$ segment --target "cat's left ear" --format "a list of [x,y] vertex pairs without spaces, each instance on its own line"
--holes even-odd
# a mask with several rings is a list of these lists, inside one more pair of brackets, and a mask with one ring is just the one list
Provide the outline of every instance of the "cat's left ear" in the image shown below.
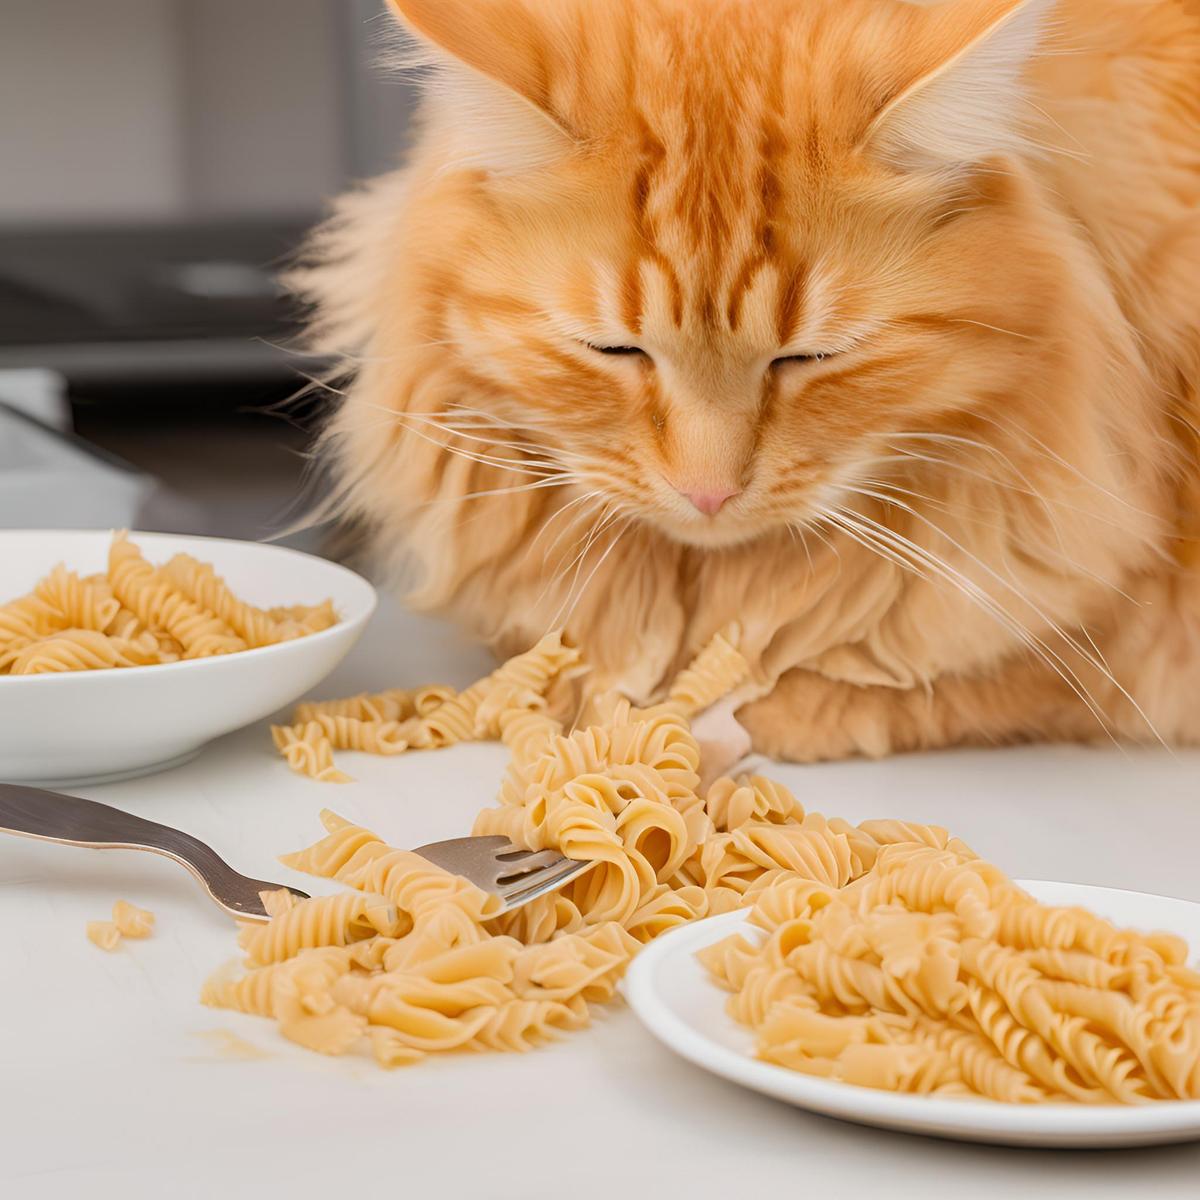
[[1039,44],[1055,0],[956,0],[933,8],[910,10],[910,35],[897,48],[904,65],[897,67],[889,89],[891,93],[871,122],[864,143],[878,155],[901,168],[926,169],[963,165],[1026,147],[1024,73]]
[[588,27],[578,0],[387,0],[422,49],[417,56],[405,55],[401,60],[428,69],[423,81],[430,112],[439,120],[439,140],[448,157],[462,165],[505,173],[535,168],[567,152],[581,138],[565,100],[575,65],[587,50]]

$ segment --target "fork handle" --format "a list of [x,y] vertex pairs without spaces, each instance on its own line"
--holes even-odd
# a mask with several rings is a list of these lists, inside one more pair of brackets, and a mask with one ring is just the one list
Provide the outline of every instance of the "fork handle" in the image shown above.
[[0,831],[58,843],[90,848],[146,849],[165,854],[199,870],[229,871],[229,867],[209,846],[188,834],[101,803],[70,795],[16,784],[0,784]]

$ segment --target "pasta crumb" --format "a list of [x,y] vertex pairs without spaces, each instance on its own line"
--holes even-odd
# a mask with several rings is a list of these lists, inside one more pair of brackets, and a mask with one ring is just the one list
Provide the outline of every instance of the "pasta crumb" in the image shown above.
[[121,936],[138,939],[149,937],[153,930],[156,918],[152,912],[138,907],[125,900],[118,900],[113,904],[112,919]]
[[121,931],[113,921],[89,921],[86,927],[86,935],[93,944],[106,951],[113,951],[121,940]]

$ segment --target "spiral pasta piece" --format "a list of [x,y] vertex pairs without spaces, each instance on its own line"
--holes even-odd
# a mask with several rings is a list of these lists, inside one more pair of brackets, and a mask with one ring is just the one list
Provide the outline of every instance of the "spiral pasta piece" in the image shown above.
[[293,770],[321,782],[343,783],[350,782],[350,777],[336,767],[333,758],[333,746],[322,725],[315,719],[300,727],[286,726],[272,726],[271,731],[275,744]]
[[290,636],[303,636],[325,630],[337,623],[337,614],[331,601],[327,600],[317,605],[310,606],[306,605],[275,606],[266,610],[268,616],[286,630]]
[[82,671],[151,665],[160,661],[157,651],[149,652],[137,643],[121,638],[114,638],[93,630],[83,629],[63,629],[50,637],[32,642],[13,654],[8,664],[9,672],[14,675],[26,675]]
[[162,631],[154,632],[142,623],[135,614],[123,606],[119,606],[109,625],[104,631],[110,638],[123,639],[134,644],[143,652],[149,655],[155,655],[159,663],[177,662],[182,656],[183,648],[174,638]]
[[716,780],[710,787],[704,801],[704,807],[715,829],[720,832],[728,832],[753,822],[784,824],[802,821],[805,815],[803,808],[788,789],[761,776],[755,775],[735,779],[724,777]]
[[545,754],[554,740],[562,735],[562,723],[537,710],[518,707],[502,710],[497,718],[501,739],[511,750],[514,765],[520,767],[529,765]]
[[114,593],[147,626],[160,627],[181,644],[185,657],[196,658],[245,650],[247,646],[223,620],[188,600],[180,590],[145,560],[136,546],[122,533],[114,537],[109,553],[109,575]]
[[409,1065],[424,1058],[426,1053],[418,1049],[406,1045],[403,1038],[394,1030],[387,1027],[368,1024],[366,1031],[370,1041],[371,1049],[377,1063],[387,1069]]
[[85,580],[60,563],[35,586],[34,595],[58,613],[63,627],[103,632],[107,630],[121,607],[105,577],[95,577]]
[[270,613],[240,600],[210,564],[202,562],[187,554],[179,553],[169,560],[161,570],[164,577],[195,605],[210,612],[221,621],[250,648],[269,645],[299,634],[274,619]]
[[294,958],[259,967],[238,978],[229,978],[225,972],[218,972],[205,983],[201,993],[201,1003],[253,1015],[273,1017],[277,1012],[276,991],[284,976],[298,977],[300,990],[306,994],[322,995],[328,992],[335,980],[350,970],[351,962],[349,951],[338,946],[302,949]]
[[431,686],[413,690],[392,689],[379,693],[364,693],[341,700],[302,703],[295,710],[292,723],[302,723],[320,717],[347,717],[362,721],[379,722],[400,722],[416,716],[426,716],[456,695],[454,688]]
[[361,861],[358,856],[368,847],[387,847],[377,835],[364,828],[354,825],[327,809],[321,811],[320,818],[327,831],[327,836],[305,850],[281,856],[279,862],[292,869],[323,878],[340,879],[343,871],[355,871]]
[[344,893],[303,901],[274,918],[265,926],[244,925],[239,935],[239,944],[246,954],[248,965],[263,966],[292,958],[302,950],[320,947],[341,947],[378,933],[393,936],[401,927],[402,920],[392,905],[380,895]]
[[9,652],[44,638],[65,627],[66,620],[58,609],[36,595],[31,594],[13,600],[0,607],[0,659]]
[[768,822],[746,823],[730,833],[714,836],[701,849],[701,863],[707,886],[726,886],[742,892],[766,871],[781,869],[833,887],[842,887],[852,878],[852,864],[849,843],[845,835],[834,833],[823,823],[780,825]]
[[749,677],[750,665],[736,647],[740,635],[737,626],[731,626],[711,639],[689,666],[676,677],[668,693],[668,703],[687,717],[695,716],[731,692]]

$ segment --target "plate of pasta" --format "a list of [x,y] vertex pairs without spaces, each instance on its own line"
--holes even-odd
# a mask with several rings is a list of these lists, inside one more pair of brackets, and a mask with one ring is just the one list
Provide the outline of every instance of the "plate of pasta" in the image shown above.
[[911,905],[912,893],[882,875],[843,896],[802,880],[768,889],[753,909],[726,913],[665,934],[634,960],[623,986],[631,1006],[652,1034],[685,1059],[723,1078],[812,1112],[893,1130],[995,1144],[1065,1147],[1137,1146],[1200,1139],[1200,979],[1187,948],[1200,946],[1200,904],[1153,895],[1061,882],[1009,880],[987,863],[946,864],[944,851],[908,851],[917,860],[896,870],[937,871],[944,904]]
[[0,778],[55,785],[105,781],[162,769],[191,757],[207,742],[268,715],[298,698],[328,676],[355,643],[376,605],[374,587],[350,570],[312,555],[277,546],[213,538],[99,531],[0,530]]

